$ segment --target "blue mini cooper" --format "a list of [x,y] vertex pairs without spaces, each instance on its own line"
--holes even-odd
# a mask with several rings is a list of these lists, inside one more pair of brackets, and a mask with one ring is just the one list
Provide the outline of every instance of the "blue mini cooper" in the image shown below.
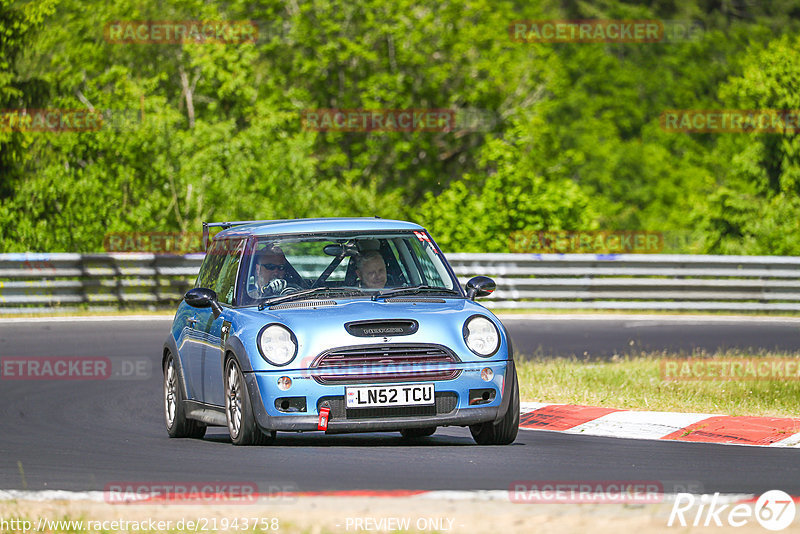
[[[373,218],[353,218],[203,223],[207,251],[195,285],[180,303],[163,350],[165,424],[170,437],[203,437],[208,425],[227,427],[234,445],[261,445],[273,442],[277,431],[324,431],[328,433],[398,431],[407,439],[432,435],[439,426],[468,426],[477,444],[510,444],[516,439],[519,423],[519,390],[510,340],[502,322],[473,299],[491,294],[496,285],[489,277],[474,277],[462,289],[444,255],[424,228],[413,223]],[[222,228],[208,243],[209,228]]]

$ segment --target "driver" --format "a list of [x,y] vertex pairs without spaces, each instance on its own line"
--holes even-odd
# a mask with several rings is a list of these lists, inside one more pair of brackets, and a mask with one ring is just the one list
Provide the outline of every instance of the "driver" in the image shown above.
[[289,266],[284,253],[281,248],[276,245],[270,245],[256,252],[254,262],[256,289],[255,294],[250,296],[257,297],[268,297],[282,294],[287,287],[287,283],[286,276]]
[[387,274],[386,267],[383,256],[377,251],[372,250],[364,253],[356,257],[356,272],[361,282],[361,287],[373,289],[384,288],[387,282]]

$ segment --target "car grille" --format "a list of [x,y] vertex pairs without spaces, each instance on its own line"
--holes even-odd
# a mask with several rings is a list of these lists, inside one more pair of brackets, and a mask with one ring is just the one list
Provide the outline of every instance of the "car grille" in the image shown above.
[[386,407],[366,408],[355,408],[347,409],[344,396],[321,397],[318,402],[318,411],[323,402],[327,402],[330,409],[330,419],[345,419],[349,420],[381,418],[427,416],[445,415],[454,411],[457,407],[458,397],[454,392],[435,393],[435,405],[425,406]]
[[[392,344],[390,345],[371,345],[340,348],[323,352],[311,363],[311,368],[320,371],[314,374],[314,379],[321,384],[364,383],[423,381],[449,380],[456,378],[462,372],[458,369],[438,369],[430,367],[459,363],[459,359],[452,351],[440,345],[428,344]],[[325,370],[343,370],[345,374],[330,373],[326,375]],[[384,370],[396,366],[404,366],[404,369]],[[409,370],[408,366],[416,367]]]

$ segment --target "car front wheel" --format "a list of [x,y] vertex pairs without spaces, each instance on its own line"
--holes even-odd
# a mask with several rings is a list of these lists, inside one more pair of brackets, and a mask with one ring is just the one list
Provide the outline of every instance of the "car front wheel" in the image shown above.
[[500,421],[496,423],[492,421],[487,422],[470,426],[470,431],[476,443],[480,445],[507,445],[512,443],[516,439],[519,427],[520,409],[520,404],[518,384],[515,378],[513,387],[512,394],[507,411]]
[[207,426],[196,420],[186,418],[179,372],[175,359],[172,354],[168,354],[164,367],[164,382],[163,386],[164,396],[164,407],[165,419],[168,435],[172,438],[202,438],[206,431]]
[[264,445],[272,443],[275,438],[276,432],[263,433],[256,423],[251,404],[248,390],[242,373],[237,362],[234,358],[229,358],[225,366],[225,407],[228,430],[232,441],[235,445]]

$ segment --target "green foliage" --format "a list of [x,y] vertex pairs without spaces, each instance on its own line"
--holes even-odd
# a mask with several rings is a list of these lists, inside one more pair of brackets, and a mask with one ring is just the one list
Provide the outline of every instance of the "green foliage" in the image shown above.
[[593,219],[588,196],[571,180],[557,171],[543,170],[535,131],[546,126],[541,120],[533,117],[523,125],[515,125],[516,136],[506,139],[490,139],[482,148],[481,174],[468,175],[462,180],[454,182],[440,195],[428,194],[417,219],[427,226],[439,241],[448,245],[458,244],[458,250],[468,252],[507,252],[515,231],[530,230],[589,228]]
[[[527,3],[481,0],[421,3],[409,0],[303,1],[160,2],[51,0],[0,2],[0,109],[96,109],[109,119],[99,131],[54,133],[0,129],[0,251],[99,251],[106,232],[197,231],[202,220],[376,215],[414,220],[428,226],[445,251],[508,251],[511,235],[520,230],[648,230],[692,237],[669,252],[800,254],[800,146],[797,135],[705,134],[668,133],[658,123],[665,109],[800,108],[799,12],[791,0],[764,3],[621,0]],[[695,40],[640,44],[562,43],[518,44],[507,33],[510,21],[590,18],[691,20],[706,28]],[[303,129],[301,111],[319,109],[453,109],[461,114],[475,110],[483,120],[475,128],[459,123],[452,132],[319,132]],[[256,43],[121,44],[107,41],[103,29],[112,21],[253,20],[260,26]]]
[[[43,24],[46,17],[53,14],[57,0],[45,0],[23,4],[10,0],[0,0],[0,110],[23,107],[35,107],[44,103],[49,95],[49,87],[45,80],[33,73],[26,72],[17,66],[25,52],[26,44]],[[25,153],[32,140],[30,136],[20,132],[16,132],[0,127],[0,202],[13,194],[15,186],[25,167]],[[2,248],[2,230],[0,230],[0,251]]]
[[[712,157],[716,164],[717,178],[714,190],[710,191],[708,207],[697,214],[697,219],[706,235],[708,251],[719,253],[760,254],[800,254],[800,134],[788,132],[783,134],[751,133],[727,136],[718,142]],[[800,93],[796,90],[800,84],[800,38],[783,36],[765,46],[755,45],[743,56],[737,69],[741,74],[732,77],[720,89],[720,98],[729,109],[777,110],[793,110],[796,115],[800,110]]]

